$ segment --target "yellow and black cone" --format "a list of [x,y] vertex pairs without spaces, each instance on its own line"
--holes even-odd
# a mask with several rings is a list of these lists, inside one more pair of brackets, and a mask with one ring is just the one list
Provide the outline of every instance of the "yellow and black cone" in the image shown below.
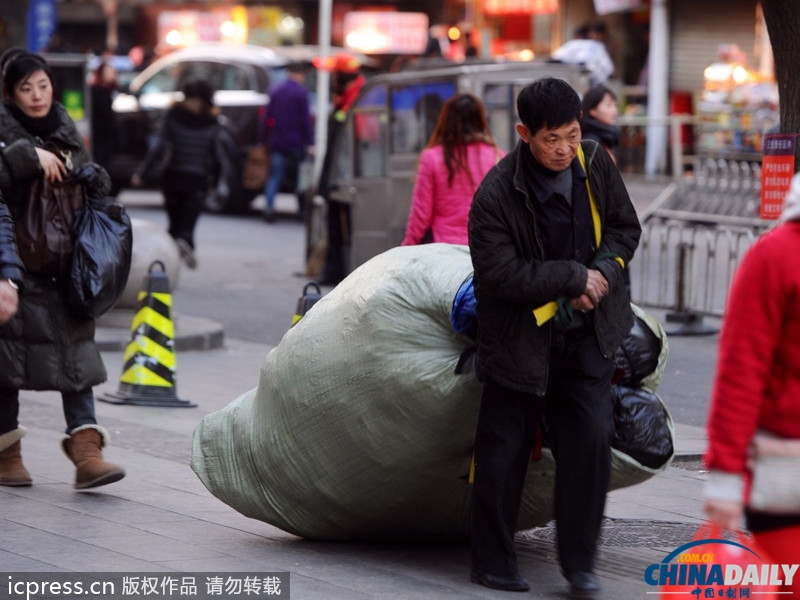
[[[174,327],[171,315],[172,303],[169,282],[162,261],[154,261],[150,266],[145,281],[144,290],[139,292],[137,310],[131,326],[131,339],[125,351],[118,392],[105,394],[98,399],[109,403],[148,406],[179,407],[196,407],[193,403],[178,398],[176,394],[176,356],[174,350]],[[160,271],[153,269],[160,265]]]
[[[318,283],[314,281],[310,281],[304,286],[302,295],[298,300],[296,311],[292,319],[291,325],[294,326],[316,302],[320,300],[322,296],[320,287]],[[311,292],[308,290],[313,287],[315,291]]]

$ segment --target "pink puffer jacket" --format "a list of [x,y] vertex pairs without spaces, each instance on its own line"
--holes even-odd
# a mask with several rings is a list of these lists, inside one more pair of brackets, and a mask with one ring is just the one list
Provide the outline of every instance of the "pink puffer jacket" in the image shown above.
[[471,176],[466,172],[458,171],[453,178],[452,186],[448,186],[448,173],[444,160],[443,146],[439,145],[423,150],[420,156],[419,164],[405,236],[400,245],[415,245],[420,243],[428,230],[432,233],[432,241],[464,245],[468,243],[467,225],[469,211],[474,194],[484,176],[505,153],[485,142],[476,142],[467,146],[467,161]]

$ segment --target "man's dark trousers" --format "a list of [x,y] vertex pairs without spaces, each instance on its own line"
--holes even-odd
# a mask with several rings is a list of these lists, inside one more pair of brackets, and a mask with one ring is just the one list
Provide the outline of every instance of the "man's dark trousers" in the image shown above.
[[556,459],[555,510],[560,565],[565,572],[592,571],[610,476],[610,444],[614,429],[610,384],[614,369],[614,360],[603,356],[592,333],[585,328],[570,334],[553,330],[547,394],[543,397],[510,389],[488,378],[484,382],[475,445],[475,476],[472,498],[472,568],[483,573],[498,576],[518,575],[514,539],[525,477],[537,428],[545,416],[549,445]]

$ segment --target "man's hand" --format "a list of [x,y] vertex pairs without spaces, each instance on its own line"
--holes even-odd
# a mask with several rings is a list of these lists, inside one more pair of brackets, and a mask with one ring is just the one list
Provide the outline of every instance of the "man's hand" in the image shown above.
[[573,298],[571,301],[571,305],[573,310],[579,312],[585,313],[590,311],[594,309],[594,306],[590,298],[586,294],[582,294],[579,298]]
[[593,269],[589,269],[584,295],[591,301],[592,308],[596,308],[599,303],[608,293],[608,283],[606,279],[600,271]]
[[12,287],[8,280],[2,279],[4,280],[0,280],[0,325],[11,319],[16,313],[18,309],[19,299],[17,290]]

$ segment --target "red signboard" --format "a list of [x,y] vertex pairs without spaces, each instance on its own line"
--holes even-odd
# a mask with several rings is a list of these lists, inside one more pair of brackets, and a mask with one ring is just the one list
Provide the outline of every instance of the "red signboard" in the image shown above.
[[426,13],[383,11],[352,11],[344,15],[344,46],[366,53],[422,54],[426,47],[429,23]]
[[796,134],[766,134],[763,144],[763,153],[761,179],[761,200],[760,215],[763,220],[777,220],[783,208],[784,198],[790,187],[792,178],[794,174]]
[[554,14],[558,9],[558,0],[484,0],[483,7],[483,13],[488,16],[517,15],[546,14]]

